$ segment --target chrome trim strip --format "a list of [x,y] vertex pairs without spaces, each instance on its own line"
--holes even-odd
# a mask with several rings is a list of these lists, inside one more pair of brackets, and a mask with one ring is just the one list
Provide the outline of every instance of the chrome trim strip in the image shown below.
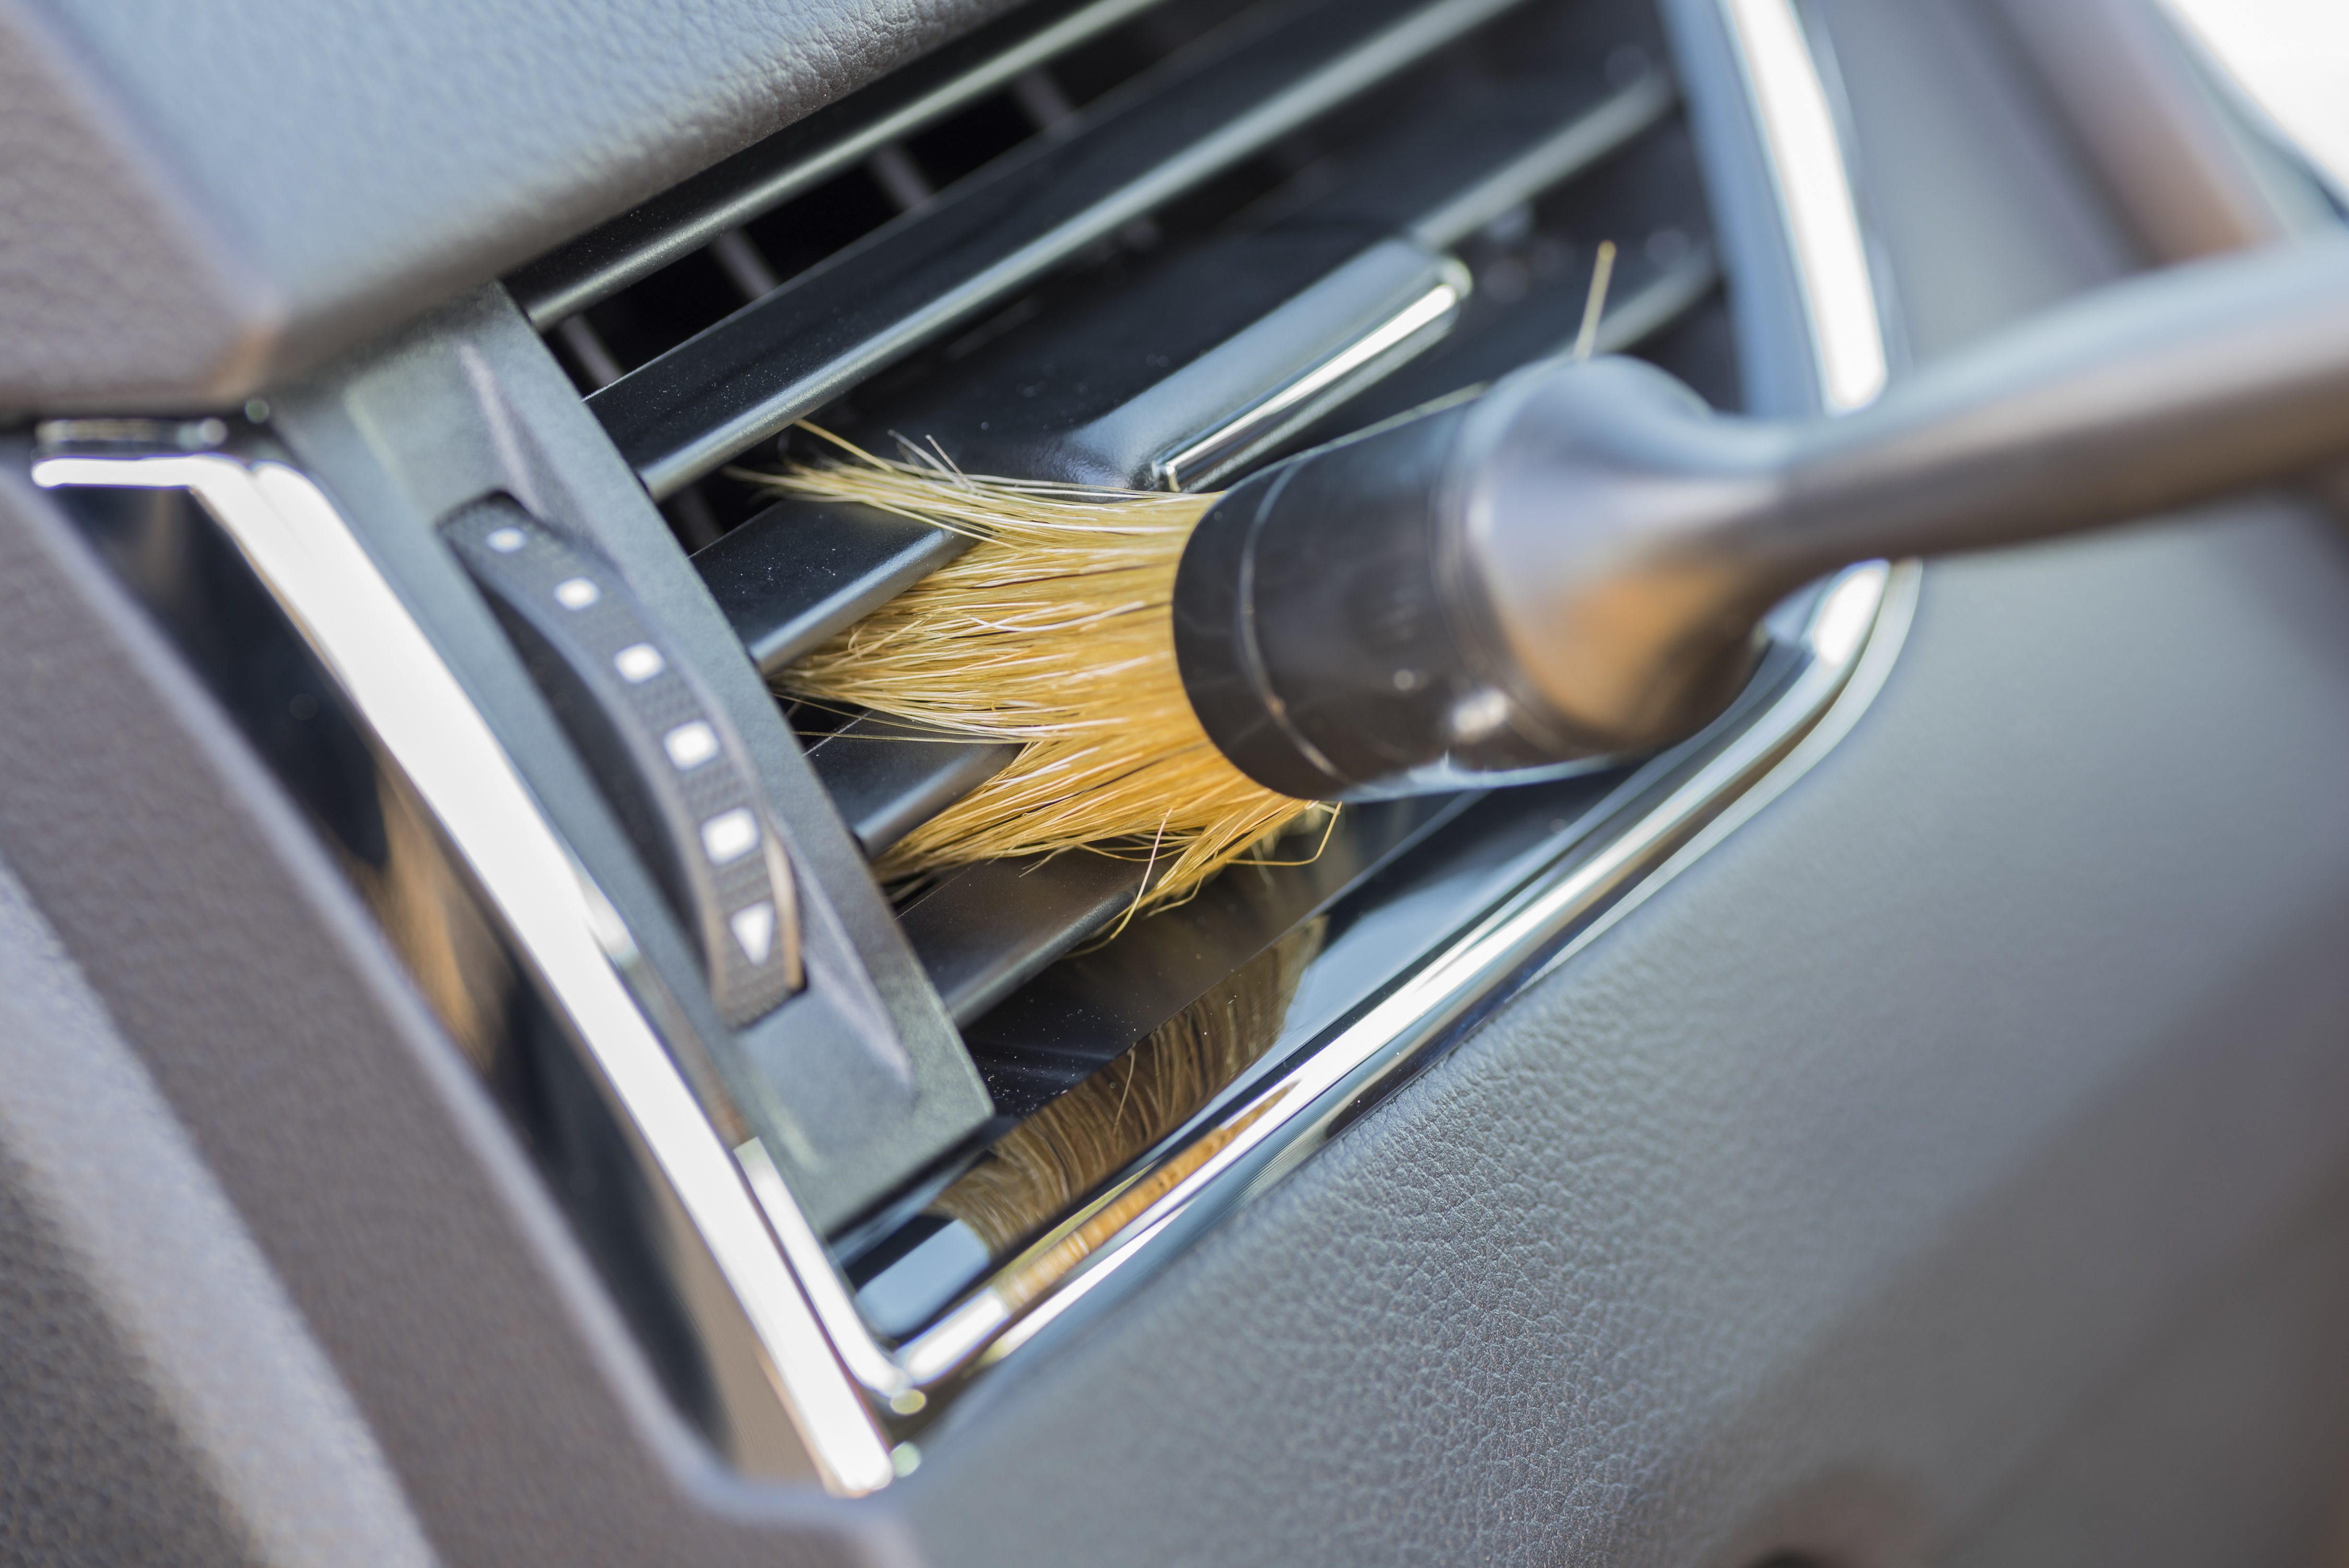
[[1216,428],[1197,437],[1154,464],[1154,478],[1164,490],[1196,489],[1209,483],[1268,445],[1296,429],[1400,362],[1428,346],[1448,331],[1472,286],[1466,268],[1455,261],[1446,261],[1445,278],[1357,339]]
[[828,1488],[854,1496],[885,1486],[894,1474],[887,1439],[850,1383],[730,1153],[614,966],[635,956],[616,913],[551,828],[502,747],[445,662],[326,497],[304,475],[280,463],[206,455],[134,458],[51,457],[36,461],[32,476],[38,485],[183,489],[193,493],[228,534],[445,830],[570,1021],[705,1241],[763,1346],[780,1394]]
[[1872,401],[1885,385],[1889,366],[1867,250],[1831,108],[1790,0],[1719,0],[1747,83],[1796,263],[1797,279],[1810,323],[1822,395],[1829,412],[1849,412]]
[[776,1240],[806,1294],[811,1307],[839,1350],[845,1367],[866,1389],[886,1399],[902,1394],[911,1385],[900,1365],[873,1339],[854,1305],[852,1289],[833,1264],[828,1249],[794,1199],[761,1141],[755,1137],[736,1147],[733,1154]]
[[1920,572],[1875,562],[1847,570],[1819,597],[1801,637],[1813,657],[1775,701],[1707,754],[1662,759],[1624,787],[1630,796],[1678,778],[1664,800],[1594,844],[1577,845],[1357,1020],[1340,1026],[1285,1074],[1187,1130],[1173,1149],[1096,1198],[1008,1264],[900,1352],[909,1376],[926,1389],[1002,1362],[1162,1236],[1190,1233],[1247,1203],[1327,1140],[1334,1125],[1495,995],[1518,989],[1557,967],[1648,895],[1824,754],[1825,745],[1803,752],[1800,744],[1829,724],[1838,736],[1871,697],[1882,676],[1855,686],[1859,671],[1888,666],[1905,632]]

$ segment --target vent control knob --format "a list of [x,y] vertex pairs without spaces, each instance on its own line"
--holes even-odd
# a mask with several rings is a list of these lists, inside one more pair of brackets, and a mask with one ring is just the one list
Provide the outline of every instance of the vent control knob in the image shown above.
[[561,538],[509,499],[497,498],[466,508],[449,521],[443,532],[486,598],[698,946],[716,1007],[729,1026],[740,1027],[772,1009],[802,985],[797,906],[789,862],[738,735],[690,671],[672,653],[610,566]]

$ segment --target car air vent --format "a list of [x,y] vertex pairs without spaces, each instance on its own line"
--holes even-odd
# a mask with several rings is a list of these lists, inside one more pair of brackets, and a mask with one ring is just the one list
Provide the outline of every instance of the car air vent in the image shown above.
[[[771,674],[956,554],[960,538],[868,510],[771,502],[737,472],[818,449],[793,428],[802,419],[873,444],[917,441],[969,470],[1174,490],[1214,488],[1279,455],[1485,384],[1527,360],[1563,351],[1641,353],[1728,407],[1738,403],[1737,356],[1695,153],[1658,20],[1645,0],[1118,0],[1030,7],[860,93],[513,276],[509,285],[649,492],[754,662]],[[1398,917],[1449,931],[1621,781],[1607,776],[1518,791],[1349,809],[1291,864],[1236,869],[1187,903],[1102,935],[1143,891],[1144,867],[1088,853],[974,866],[903,894],[895,914],[989,1085],[992,1151],[943,1168],[833,1241],[876,1329],[902,1336],[1262,1060],[1290,1010],[1325,1010],[1393,980],[1393,958],[1349,970],[1351,934]],[[794,715],[811,761],[858,846],[871,857],[1006,764],[1012,754],[859,715]]]

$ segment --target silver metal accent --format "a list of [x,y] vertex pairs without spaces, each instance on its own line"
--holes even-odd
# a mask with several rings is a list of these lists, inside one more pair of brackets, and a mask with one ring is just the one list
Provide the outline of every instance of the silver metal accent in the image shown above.
[[1366,333],[1216,428],[1194,438],[1154,464],[1154,476],[1165,490],[1196,489],[1210,483],[1385,374],[1398,363],[1423,350],[1448,331],[1472,286],[1466,268],[1448,259],[1440,281]]
[[72,418],[44,420],[35,425],[36,456],[134,451],[202,451],[218,447],[229,438],[229,427],[219,418],[207,417],[186,421],[141,418]]
[[[641,960],[626,925],[548,823],[492,730],[363,547],[315,484],[284,464],[168,448],[143,454],[37,456],[37,484],[189,489],[229,533],[464,857],[712,1256],[756,1335],[773,1388],[827,1489],[851,1497],[875,1491],[921,1461],[907,1435],[970,1380],[1030,1357],[1050,1330],[1098,1306],[1270,1188],[1327,1140],[1349,1113],[1456,1033],[1472,1013],[1565,963],[1799,778],[1845,735],[1883,685],[1907,631],[1921,574],[1913,563],[1861,565],[1841,573],[1813,602],[1791,637],[1806,657],[1775,696],[1640,770],[1618,792],[1612,819],[1542,866],[1365,1014],[1337,1027],[1276,1075],[1211,1108],[1103,1194],[992,1274],[915,1338],[892,1348],[864,1326],[847,1283],[757,1138],[729,1147],[623,979]],[[1855,340],[1878,329],[1854,225],[1844,253],[1806,241],[1789,198],[1788,227],[1830,397],[1865,402],[1882,379],[1883,348]],[[1255,431],[1457,307],[1459,291],[1450,283],[1422,294],[1387,324],[1248,415]],[[1722,0],[1725,16],[1763,14],[1762,71],[1780,96],[1826,103],[1783,0]],[[1819,161],[1815,140],[1774,137],[1767,107],[1759,109],[1783,191],[1807,189],[1806,212],[1851,207],[1839,157]],[[1665,281],[1675,297],[1711,284],[1712,261],[1702,256]],[[1178,475],[1195,449],[1226,439],[1226,426],[1174,455]]]
[[504,750],[445,662],[326,498],[304,475],[281,463],[206,455],[134,458],[53,457],[36,460],[32,476],[38,485],[188,490],[221,524],[449,835],[569,1022],[709,1249],[764,1349],[770,1375],[827,1487],[859,1495],[893,1480],[887,1436],[838,1361],[734,1160],[618,972],[636,956],[616,913],[553,830]]
[[1871,402],[1886,384],[1888,363],[1865,242],[1832,111],[1790,0],[1721,0],[1722,10],[1741,61],[1795,259],[1797,280],[1810,324],[1822,395],[1830,412],[1846,412]]
[[1468,272],[1453,258],[1432,259],[1510,211],[1619,150],[1663,119],[1677,101],[1677,90],[1667,74],[1651,68],[1544,140],[1485,177],[1415,224],[1405,238],[1381,249],[1417,246],[1441,272],[1434,282],[1352,339],[1255,403],[1178,443],[1152,464],[1151,478],[1164,489],[1197,490],[1213,484],[1439,340],[1449,330],[1473,285]]

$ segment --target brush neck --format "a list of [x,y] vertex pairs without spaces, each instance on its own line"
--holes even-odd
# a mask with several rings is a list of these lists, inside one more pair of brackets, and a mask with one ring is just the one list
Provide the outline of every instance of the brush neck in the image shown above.
[[1459,548],[1460,534],[1441,498],[1450,488],[1471,411],[1464,406],[1315,452],[1255,477],[1233,490],[1200,521],[1182,560],[1174,596],[1175,647],[1186,690],[1204,727],[1234,765],[1263,785],[1296,798],[1330,799],[1435,787],[1445,771],[1483,776],[1587,753],[1508,669]]

